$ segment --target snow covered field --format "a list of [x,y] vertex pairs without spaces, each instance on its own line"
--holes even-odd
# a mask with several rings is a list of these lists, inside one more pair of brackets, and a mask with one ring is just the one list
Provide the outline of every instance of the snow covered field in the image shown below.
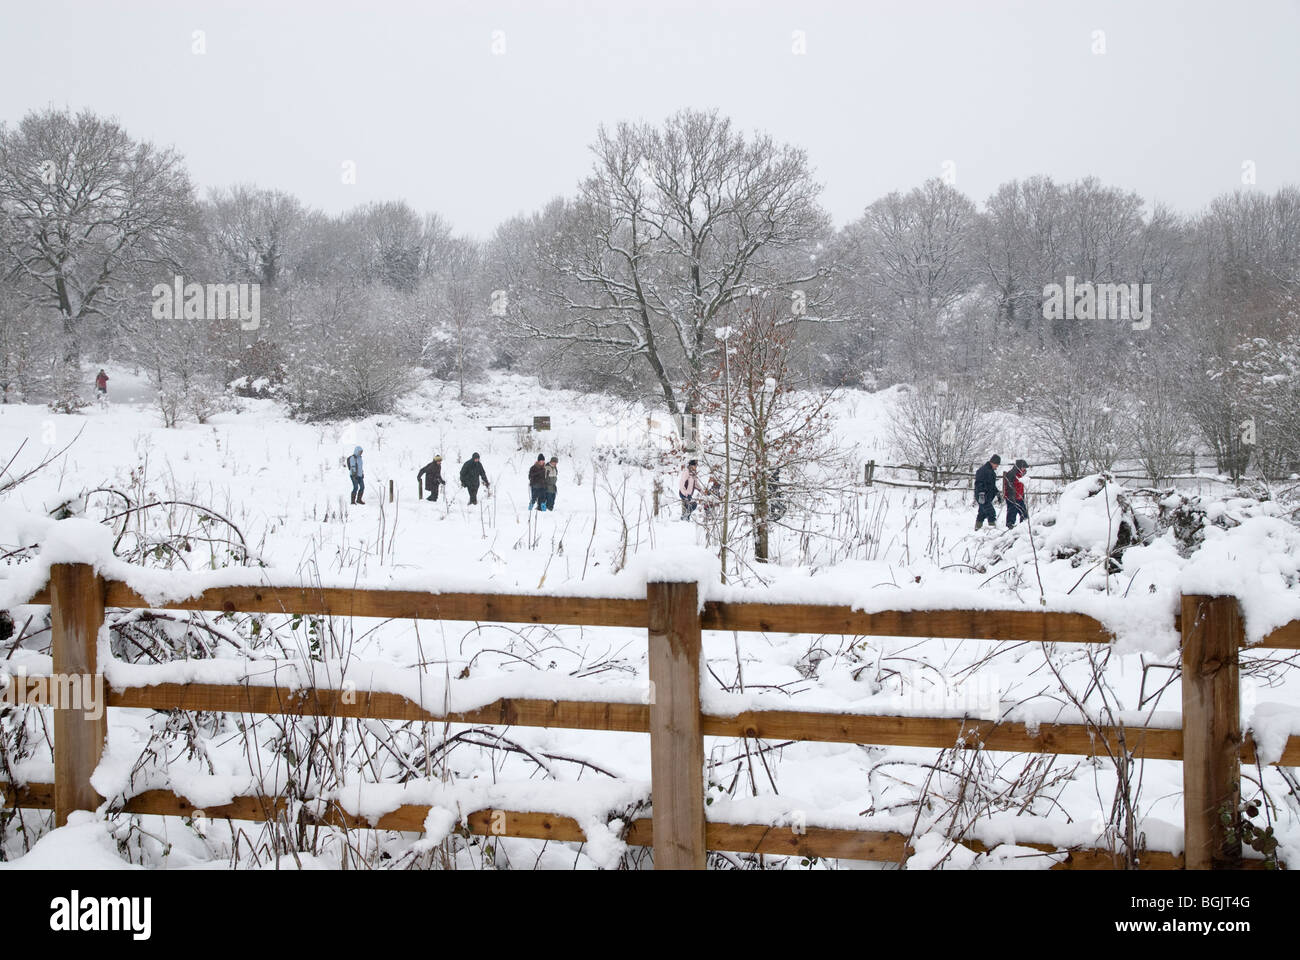
[[[156,568],[205,572],[249,557],[248,568],[203,574],[211,580],[624,596],[643,596],[646,577],[672,570],[700,580],[707,597],[850,604],[866,610],[1024,606],[1091,613],[1120,637],[1114,648],[898,638],[706,633],[706,711],[788,708],[995,719],[1026,725],[1094,719],[1169,727],[1178,726],[1177,637],[1172,625],[1180,591],[1239,594],[1252,640],[1300,614],[1300,535],[1284,503],[1233,498],[1206,505],[1205,542],[1187,556],[1170,530],[1127,548],[1113,573],[1105,562],[1132,507],[1119,488],[1086,478],[1063,491],[1029,479],[1032,528],[975,532],[968,492],[860,485],[861,463],[895,460],[887,437],[892,394],[844,393],[835,407],[838,444],[858,473],[832,479],[815,516],[792,510],[774,541],[773,563],[725,586],[717,582],[715,528],[678,519],[675,456],[666,413],[576,393],[540,389],[534,380],[496,374],[459,401],[455,384],[429,382],[403,401],[396,415],[327,426],[292,422],[272,400],[240,400],[240,410],[164,430],[142,379],[109,367],[111,405],[64,417],[32,405],[0,405],[0,451],[19,451],[8,472],[19,475],[71,442],[66,452],[0,501],[0,542],[7,552],[54,535],[110,564],[113,537],[76,526],[55,535],[50,510],[100,521],[130,504],[162,504],[112,521],[119,557],[155,569],[130,575],[147,596],[192,589]],[[649,741],[643,734],[300,721],[202,716],[191,726],[146,711],[113,710],[108,750],[94,785],[108,797],[164,785],[204,807],[256,789],[335,797],[347,808],[371,816],[410,802],[437,804],[423,835],[321,835],[295,853],[302,866],[336,867],[345,856],[382,864],[437,863],[462,867],[611,867],[640,856],[617,839],[617,820],[643,814],[649,798]],[[1112,845],[1117,772],[1108,760],[811,743],[784,745],[708,738],[710,819],[903,831],[919,836],[909,866],[1047,868],[1054,859],[1017,844]],[[168,677],[238,678],[288,658],[308,662],[311,676],[404,693],[435,709],[472,707],[506,695],[643,702],[646,689],[644,631],[604,628],[237,617],[216,620],[200,642],[173,628],[188,661],[167,665]],[[292,863],[272,828],[244,823],[240,842],[226,823],[84,815],[35,841],[46,815],[25,811],[26,831],[5,830],[4,853],[13,866],[206,866]],[[1288,664],[1243,670],[1243,715],[1267,760],[1300,732],[1300,689]],[[459,812],[486,806],[564,812],[585,824],[586,846],[453,835]],[[1140,763],[1131,797],[1149,848],[1181,850],[1181,764]],[[43,609],[21,607],[52,552],[9,568],[0,596],[33,635],[5,668],[49,669]],[[1282,859],[1300,860],[1300,812],[1277,771],[1265,771]],[[526,472],[538,453],[559,456],[559,492],[554,513],[529,512]],[[455,477],[470,453],[479,452],[493,487],[472,507]],[[436,453],[442,455],[447,494],[435,504],[417,500],[416,471]],[[348,505],[348,474],[339,461],[357,444],[365,448],[366,505]],[[38,743],[12,767],[18,780],[51,781],[50,753]],[[313,734],[338,761],[328,774],[289,763]],[[955,828],[996,848],[980,857],[941,838]],[[487,427],[528,423],[547,414],[554,429],[527,436]],[[113,639],[138,664],[152,663],[125,625]],[[115,664],[107,673],[122,680],[145,667]],[[664,485],[660,515],[652,515],[656,477]],[[748,866],[752,859],[727,854],[720,862]],[[36,710],[22,720],[40,737]]]

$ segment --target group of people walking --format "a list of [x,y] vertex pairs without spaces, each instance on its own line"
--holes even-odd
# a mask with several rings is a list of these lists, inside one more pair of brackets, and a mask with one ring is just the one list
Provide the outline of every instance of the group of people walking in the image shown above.
[[[479,455],[476,451],[460,470],[460,482],[469,494],[469,504],[477,504],[477,496],[480,485],[490,488],[491,484],[488,480]],[[431,461],[423,466],[416,474],[422,491],[428,491],[426,501],[437,502],[440,488],[447,486],[442,476],[442,455],[435,455]],[[363,447],[356,445],[352,454],[347,457],[345,462],[352,485],[350,503],[364,505],[363,497],[365,488],[364,476]]]
[[975,504],[978,510],[974,528],[979,531],[986,521],[992,526],[996,526],[997,518],[995,504],[1006,504],[1006,527],[1011,530],[1019,518],[1029,519],[1025,505],[1023,480],[1030,465],[1024,460],[1019,458],[1002,475],[999,489],[998,469],[1002,459],[995,453],[987,462],[976,471],[974,482]]
[[528,481],[530,492],[529,511],[536,505],[540,512],[554,511],[558,478],[558,457],[553,456],[547,462],[543,454],[538,454],[537,459],[530,468],[528,474]]
[[[552,456],[548,462],[540,453],[528,473],[530,496],[528,507],[529,511],[536,505],[540,511],[554,511],[558,482],[558,457]],[[460,484],[468,492],[470,505],[478,505],[479,487],[492,488],[479,454],[475,452],[462,466],[459,473]],[[427,501],[437,502],[441,488],[447,486],[442,471],[442,455],[436,455],[417,472],[417,481]],[[364,479],[363,448],[358,444],[351,455],[345,459],[352,485],[350,503],[364,505]]]
[[[1030,465],[1020,458],[999,477],[1000,456],[995,454],[976,471],[974,482],[976,512],[975,529],[981,530],[985,523],[996,527],[997,519],[996,505],[1006,504],[1005,521],[1007,529],[1014,528],[1018,520],[1028,518],[1024,495],[1024,478]],[[558,457],[552,456],[548,461],[543,454],[538,454],[527,474],[529,493],[528,510],[554,511],[558,482]],[[717,493],[717,479],[712,478],[707,488],[698,476],[698,460],[692,459],[683,468],[679,477],[678,493],[682,506],[682,519],[689,519],[702,501],[707,512]],[[476,505],[480,486],[491,487],[479,455],[476,451],[461,467],[459,481],[468,492],[470,505]],[[447,486],[442,474],[442,456],[436,454],[431,461],[419,469],[417,479],[428,495],[425,499],[436,503],[441,487]],[[351,503],[364,505],[364,481],[363,448],[358,444],[346,462],[352,484]]]
[[[469,459],[462,465],[459,476],[460,484],[469,492],[469,505],[478,505],[477,497],[480,486],[491,487],[478,452],[474,452]],[[441,488],[447,486],[442,474],[442,455],[435,455],[432,460],[421,468],[417,473],[417,480],[421,485],[421,489],[428,492],[427,501],[437,502]]]

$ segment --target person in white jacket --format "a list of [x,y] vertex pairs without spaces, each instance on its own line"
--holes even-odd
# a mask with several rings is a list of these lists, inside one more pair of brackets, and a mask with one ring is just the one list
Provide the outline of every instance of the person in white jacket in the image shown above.
[[700,488],[700,483],[697,471],[698,465],[696,460],[692,459],[682,470],[679,481],[679,496],[682,502],[682,519],[689,519],[697,506],[696,497]]

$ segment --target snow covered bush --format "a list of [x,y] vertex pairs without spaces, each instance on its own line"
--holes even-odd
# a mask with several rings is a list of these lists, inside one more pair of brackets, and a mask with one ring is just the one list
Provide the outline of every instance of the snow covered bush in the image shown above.
[[1111,470],[1120,456],[1131,446],[1131,423],[1127,415],[1127,395],[1118,384],[1100,377],[1085,376],[1081,371],[1063,369],[1048,382],[1041,382],[1029,396],[1026,411],[1035,445],[1049,455],[1051,462],[1060,464],[1068,476],[1082,476],[1089,473]]
[[1192,448],[1191,434],[1192,427],[1178,398],[1176,385],[1164,379],[1157,373],[1149,381],[1136,385],[1132,412],[1133,422],[1131,432],[1136,457],[1147,477],[1157,484],[1176,473],[1180,465],[1186,462],[1186,452]]
[[983,415],[981,392],[963,381],[929,381],[901,389],[891,429],[895,446],[905,463],[918,465],[944,474],[956,472],[965,474],[973,463],[983,462],[992,448],[990,433]]
[[391,412],[398,399],[413,388],[417,379],[399,341],[386,329],[385,318],[364,314],[365,301],[358,303],[345,297],[337,297],[310,321],[295,331],[296,336],[286,351],[287,378],[285,395],[294,416],[306,420],[353,418]]
[[79,364],[61,359],[56,359],[48,364],[49,373],[48,382],[49,399],[47,404],[52,412],[67,414],[74,413],[89,405],[86,387]]
[[1276,342],[1257,337],[1244,347],[1249,356],[1243,363],[1247,386],[1249,426],[1253,427],[1253,449],[1256,467],[1265,476],[1287,476],[1300,470],[1300,335],[1293,335]]
[[237,397],[267,397],[277,395],[287,378],[286,355],[282,345],[270,339],[262,338],[245,345],[226,361],[226,371],[229,385]]

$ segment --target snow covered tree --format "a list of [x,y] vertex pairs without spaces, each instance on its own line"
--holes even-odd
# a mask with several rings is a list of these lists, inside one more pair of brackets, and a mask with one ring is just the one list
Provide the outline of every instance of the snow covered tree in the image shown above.
[[500,320],[492,315],[492,291],[484,271],[483,253],[478,244],[468,239],[447,235],[432,250],[416,297],[418,322],[409,328],[418,361],[437,377],[457,380],[460,398],[464,400],[466,377],[474,378],[488,365],[493,355],[492,340],[499,330]]
[[1052,461],[1061,465],[1066,475],[1074,477],[1112,469],[1115,463],[1130,448],[1132,423],[1129,411],[1129,395],[1122,385],[1108,378],[1094,367],[1080,366],[1061,355],[1050,360],[1057,373],[1039,381],[1027,398],[1027,413],[1034,442]]
[[905,462],[936,471],[936,482],[945,473],[965,473],[987,456],[992,440],[984,419],[983,399],[977,389],[962,381],[945,381],[927,380],[920,384],[902,388],[891,429],[894,442]]
[[0,271],[13,277],[30,304],[48,309],[58,318],[63,338],[62,360],[75,370],[68,375],[76,380],[84,325],[92,318],[116,319],[136,280],[151,283],[171,279],[183,258],[183,248],[196,227],[193,190],[179,155],[133,139],[115,122],[84,111],[76,115],[53,109],[26,115],[15,128],[0,127],[0,217],[6,221]]
[[1157,484],[1175,474],[1180,464],[1185,462],[1185,453],[1191,445],[1189,439],[1192,427],[1178,393],[1177,380],[1166,367],[1153,366],[1134,382],[1131,434],[1135,453],[1147,477]]
[[795,287],[815,281],[818,271],[780,254],[814,241],[826,232],[828,220],[816,203],[817,190],[803,152],[760,134],[747,138],[716,112],[684,111],[670,117],[661,127],[621,123],[612,131],[601,128],[593,148],[596,158],[592,174],[582,183],[578,198],[560,208],[564,227],[538,245],[537,252],[552,276],[538,293],[563,309],[539,318],[516,309],[511,315],[518,328],[531,337],[583,345],[588,353],[618,364],[645,365],[672,413],[687,411],[715,346],[711,332],[728,306],[755,286],[793,296]]
[[974,280],[971,237],[977,212],[970,199],[936,177],[906,194],[894,192],[872,203],[860,220],[845,229],[845,253],[857,273],[880,292],[881,305],[899,353],[900,375],[917,379],[940,338],[940,315],[972,287]]
[[311,420],[359,417],[391,411],[397,400],[414,386],[410,359],[403,349],[400,340],[389,335],[388,317],[383,309],[384,297],[393,292],[371,287],[344,291],[312,290],[299,308],[304,317],[287,352],[286,397],[295,416]]
[[362,258],[359,268],[364,282],[379,282],[393,289],[409,293],[418,285],[426,248],[423,219],[405,202],[372,203],[354,210],[345,217],[344,223],[357,237]]
[[1292,335],[1279,341],[1257,338],[1243,346],[1243,375],[1247,385],[1245,410],[1250,414],[1243,423],[1247,438],[1251,439],[1257,468],[1266,476],[1283,477],[1300,470],[1300,335]]
[[725,579],[734,520],[752,539],[755,562],[769,562],[771,528],[794,510],[808,507],[825,484],[826,475],[842,467],[832,438],[831,391],[811,391],[792,363],[794,324],[774,296],[749,298],[727,310],[728,324],[715,329],[715,337],[724,349],[702,394],[702,410],[716,429],[706,431],[704,452],[711,471],[721,471],[723,479],[719,493],[723,575]]

